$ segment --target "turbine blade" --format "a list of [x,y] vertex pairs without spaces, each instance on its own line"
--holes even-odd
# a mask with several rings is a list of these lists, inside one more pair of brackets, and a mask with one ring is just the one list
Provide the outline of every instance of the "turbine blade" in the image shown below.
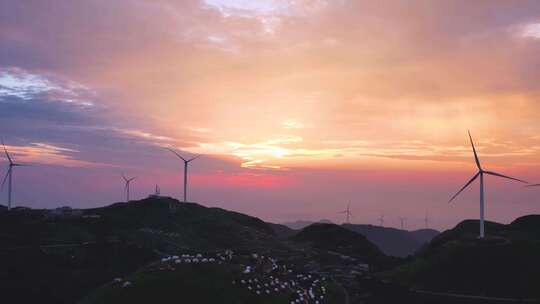
[[165,148],[168,150],[175,154],[175,155],[181,159],[186,162],[186,159],[185,159],[178,153],[172,149],[168,148]]
[[479,159],[477,155],[477,154],[473,141],[470,131],[468,129],[468,132],[470,140],[474,155],[476,164],[477,164],[478,169],[480,169],[481,171],[481,167]]
[[134,177],[130,179],[127,181],[130,182],[136,179],[138,177]]
[[473,176],[456,194],[448,201],[448,203],[452,202],[456,197],[472,183],[481,173],[479,172]]
[[500,177],[516,181],[524,183],[529,183],[526,181],[511,177],[505,175],[490,171],[484,171],[484,173],[491,175]]
[[189,162],[190,162],[200,157],[202,155],[198,155],[194,157],[186,161]]
[[6,174],[0,187],[0,190],[3,189],[4,186],[7,180],[9,173],[10,175],[11,169],[8,169],[7,173]]
[[526,187],[535,187],[540,186],[540,184],[533,184],[529,185],[524,186]]
[[1,142],[4,149],[5,154],[10,164],[14,163],[13,162],[9,154],[5,145],[3,141],[3,140],[2,138]]

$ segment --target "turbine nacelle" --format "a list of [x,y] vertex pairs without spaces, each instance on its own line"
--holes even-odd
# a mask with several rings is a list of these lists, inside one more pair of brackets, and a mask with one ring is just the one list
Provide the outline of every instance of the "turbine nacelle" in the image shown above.
[[175,154],[177,157],[184,161],[185,164],[186,162],[186,164],[200,157],[202,155],[198,155],[189,159],[187,159],[180,155],[179,153],[172,149],[168,148],[165,148]]

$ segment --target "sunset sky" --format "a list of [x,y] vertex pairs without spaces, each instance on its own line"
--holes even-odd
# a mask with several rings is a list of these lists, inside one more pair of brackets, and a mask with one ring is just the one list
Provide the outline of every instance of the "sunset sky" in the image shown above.
[[[350,201],[354,222],[374,224],[382,213],[388,226],[399,227],[398,217],[408,217],[407,228],[421,228],[427,212],[434,228],[449,228],[466,218],[478,218],[478,187],[477,183],[452,204],[446,202],[476,172],[466,129],[472,130],[483,167],[540,184],[540,3],[536,1],[502,1],[218,0],[150,0],[40,1],[0,0],[0,135],[17,161],[34,165],[14,170],[14,204],[39,208],[69,205],[76,207],[102,206],[124,199],[122,173],[139,178],[132,183],[132,198],[145,198],[158,183],[164,195],[182,196],[182,163],[162,147],[172,147],[187,155],[204,154],[190,165],[190,200],[209,206],[218,206],[277,222],[326,218],[340,223],[344,219],[339,213]],[[540,212],[540,188],[526,188],[517,183],[486,177],[486,218],[506,223],[521,215]],[[0,158],[2,179],[7,169],[7,159]],[[7,204],[6,188],[0,194],[0,204]]]

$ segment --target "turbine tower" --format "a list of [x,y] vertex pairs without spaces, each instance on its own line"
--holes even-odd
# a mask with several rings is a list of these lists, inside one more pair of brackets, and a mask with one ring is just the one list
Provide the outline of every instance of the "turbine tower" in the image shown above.
[[169,148],[166,148],[173,153],[184,162],[184,194],[183,201],[186,202],[187,202],[187,192],[188,172],[188,164],[192,161],[200,157],[202,155],[198,155],[190,159],[187,159],[181,156],[180,154],[173,150]]
[[378,219],[379,225],[379,226],[383,227],[384,223],[384,214],[380,215]]
[[8,170],[5,176],[1,185],[0,189],[3,189],[4,186],[7,180],[8,183],[8,211],[11,210],[12,196],[12,183],[13,169],[14,167],[23,166],[27,166],[29,165],[19,164],[14,162],[4,144],[3,140],[1,141],[2,145],[4,149],[5,154],[9,163],[8,166]]
[[352,214],[350,211],[350,202],[347,206],[347,209],[338,213],[342,214],[346,214],[346,223],[350,224],[350,217]]
[[495,176],[512,180],[524,183],[528,183],[522,180],[507,176],[491,171],[487,171],[483,169],[479,160],[473,141],[473,140],[469,130],[468,133],[478,171],[449,201],[449,203],[453,201],[457,196],[479,177],[480,179],[480,229],[479,238],[484,238],[485,234],[484,227],[484,174]]
[[125,182],[125,186],[124,191],[126,194],[126,201],[129,202],[130,200],[130,184],[134,179],[135,181],[136,177],[128,178],[124,175],[122,173],[122,176]]
[[407,219],[403,217],[399,217],[401,229],[403,230],[404,229],[404,225],[406,220]]
[[429,227],[429,220],[427,212],[424,219],[425,228],[428,229]]

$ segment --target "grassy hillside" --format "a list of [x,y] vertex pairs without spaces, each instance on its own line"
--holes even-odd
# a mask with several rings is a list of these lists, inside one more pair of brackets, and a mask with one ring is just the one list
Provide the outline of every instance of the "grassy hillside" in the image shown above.
[[[100,215],[104,230],[113,231],[121,237],[129,238],[134,236],[132,232],[137,231],[146,234],[149,238],[162,241],[162,245],[173,244],[177,247],[182,248],[213,250],[225,248],[230,248],[266,246],[275,240],[275,232],[268,224],[257,218],[217,208],[207,208],[194,203],[180,203],[175,199],[148,199],[126,203],[119,203],[106,207],[87,211]],[[174,204],[176,211],[173,213],[169,212],[169,204]]]
[[[318,297],[322,294],[322,287],[325,289],[324,299],[317,299],[322,303],[343,303],[344,296],[337,286],[329,280],[323,281],[314,277],[304,280],[296,278],[298,274],[266,267],[260,258],[257,262],[248,256],[236,256],[231,260],[221,263],[190,263],[158,262],[126,278],[120,283],[111,283],[99,289],[80,302],[80,304],[137,303],[185,303],[210,304],[219,303],[244,304],[260,304],[287,303],[298,298],[298,291],[312,289]],[[246,264],[252,265],[253,269],[249,274],[243,273]],[[130,281],[130,287],[122,287],[125,281]],[[274,284],[275,279],[280,281]],[[294,280],[296,285],[291,286]]]
[[330,251],[353,257],[367,263],[372,262],[379,261],[384,255],[375,245],[370,242],[362,235],[346,229],[340,226],[333,224],[312,224],[299,232],[291,238],[294,242],[307,244],[313,248],[325,251]]
[[[0,294],[17,297],[28,302],[38,300],[42,303],[72,303],[95,288],[117,276],[132,272],[157,258],[159,254],[187,249],[192,251],[231,248],[240,249],[261,248],[279,248],[279,243],[273,229],[266,223],[257,218],[217,208],[208,208],[192,203],[181,203],[172,199],[148,199],[126,203],[117,203],[106,207],[83,210],[84,215],[94,215],[89,218],[79,216],[73,217],[50,217],[50,211],[19,209],[8,212],[0,212],[0,270]],[[176,213],[169,212],[169,204],[176,205]]]
[[422,253],[409,263],[387,274],[387,278],[395,282],[418,289],[486,296],[519,298],[523,297],[532,298],[540,298],[540,259],[540,240],[538,232],[540,225],[540,216],[529,216],[518,219],[509,225],[505,225],[491,222],[486,223],[486,239],[477,239],[479,223],[474,220],[468,220],[461,223],[454,228],[443,233],[434,239],[425,249]]
[[73,303],[93,289],[114,277],[130,273],[158,257],[153,252],[131,245],[116,243],[109,244],[95,244],[83,246],[50,247],[42,248],[28,248],[17,250],[0,250],[0,280],[1,284],[0,291],[3,299],[18,299],[17,303]]

